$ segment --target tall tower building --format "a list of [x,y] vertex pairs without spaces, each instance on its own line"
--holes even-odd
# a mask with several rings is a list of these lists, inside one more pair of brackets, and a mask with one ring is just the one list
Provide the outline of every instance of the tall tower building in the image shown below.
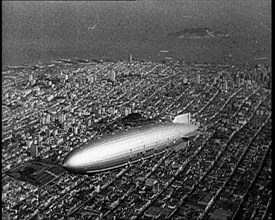
[[228,90],[228,81],[226,79],[224,82],[224,91],[227,92]]
[[116,75],[115,71],[112,70],[110,73],[110,80],[114,82],[116,81]]
[[132,62],[132,54],[130,54],[129,59],[130,62]]
[[236,80],[235,84],[239,87],[241,82],[240,77],[239,75],[236,76]]
[[38,145],[37,144],[33,144],[31,147],[31,155],[33,158],[37,158],[38,156]]
[[97,112],[99,116],[102,114],[102,107],[100,105]]
[[29,80],[31,83],[33,79],[33,75],[31,73],[29,76]]
[[197,74],[197,82],[199,85],[201,81],[201,77],[200,74]]
[[48,123],[48,125],[51,121],[51,115],[49,114],[47,114],[46,119],[46,123]]
[[78,134],[78,126],[75,126],[74,129],[74,133],[75,135]]

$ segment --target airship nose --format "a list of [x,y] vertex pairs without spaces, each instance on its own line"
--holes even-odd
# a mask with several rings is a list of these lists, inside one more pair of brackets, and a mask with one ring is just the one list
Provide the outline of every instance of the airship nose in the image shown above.
[[65,169],[70,168],[70,167],[69,163],[67,159],[64,160],[62,165]]
[[67,155],[63,161],[62,165],[64,169],[70,172],[72,172],[74,167],[70,162],[70,155]]
[[83,167],[77,157],[78,153],[78,151],[72,151],[66,155],[63,161],[62,165],[65,170],[71,173],[86,173],[84,168]]
[[70,152],[64,159],[62,164],[63,168],[69,172],[78,172],[76,171],[80,168],[77,166],[78,165],[74,163],[74,154],[73,154]]

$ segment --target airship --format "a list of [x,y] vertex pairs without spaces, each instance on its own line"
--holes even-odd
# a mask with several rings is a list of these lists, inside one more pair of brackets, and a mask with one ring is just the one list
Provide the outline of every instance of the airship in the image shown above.
[[70,172],[78,174],[85,174],[101,172],[110,170],[125,166],[131,163],[137,162],[143,159],[146,159],[160,153],[173,147],[175,143],[186,142],[197,134],[198,124],[190,122],[190,113],[187,113],[176,116],[172,122],[168,122],[145,125],[125,131],[121,131],[113,135],[110,134],[103,136],[99,139],[92,140],[74,149],[67,154],[64,159],[63,164],[64,169]]

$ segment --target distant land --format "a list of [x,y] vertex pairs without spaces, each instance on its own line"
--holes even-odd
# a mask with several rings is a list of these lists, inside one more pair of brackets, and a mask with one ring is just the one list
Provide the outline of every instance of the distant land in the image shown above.
[[160,61],[169,59],[203,63],[246,65],[267,64],[271,63],[271,1],[233,1],[224,0],[220,1],[175,1],[163,0],[161,1],[132,1],[132,3],[118,3],[114,1],[78,1],[74,2],[68,1],[3,1],[2,30],[2,71],[9,66],[19,66],[27,64],[36,64],[76,57],[82,57],[90,60],[95,59],[128,60],[131,53],[134,60]]
[[184,38],[185,39],[193,39],[208,38],[223,37],[227,37],[231,36],[227,33],[222,32],[220,31],[216,31],[206,27],[200,27],[196,28],[186,28],[180,31],[174,32],[167,34],[167,37],[175,37],[180,39]]

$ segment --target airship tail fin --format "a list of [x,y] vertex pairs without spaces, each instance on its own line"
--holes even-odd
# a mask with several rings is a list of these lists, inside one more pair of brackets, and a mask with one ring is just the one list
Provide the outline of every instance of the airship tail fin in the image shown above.
[[178,115],[174,118],[173,123],[190,123],[191,121],[191,113],[188,113],[184,114]]

